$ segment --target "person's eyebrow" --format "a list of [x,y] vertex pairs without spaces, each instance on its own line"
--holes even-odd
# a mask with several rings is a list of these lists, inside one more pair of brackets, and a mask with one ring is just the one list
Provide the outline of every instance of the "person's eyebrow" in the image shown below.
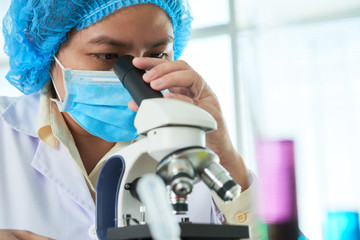
[[[88,44],[99,45],[109,45],[117,47],[122,47],[131,46],[131,44],[124,42],[118,40],[107,36],[101,35],[98,36],[92,39],[88,42]],[[167,37],[147,46],[147,48],[151,49],[154,48],[172,43],[174,42],[174,37],[170,36],[167,36]]]
[[174,42],[174,37],[169,35],[169,36],[166,37],[166,38],[159,41],[155,43],[150,45],[148,48],[150,49],[155,48],[157,47],[166,45]]
[[120,41],[107,36],[101,35],[100,35],[93,38],[88,42],[88,44],[99,45],[109,45],[117,47],[124,47],[130,45],[128,44]]

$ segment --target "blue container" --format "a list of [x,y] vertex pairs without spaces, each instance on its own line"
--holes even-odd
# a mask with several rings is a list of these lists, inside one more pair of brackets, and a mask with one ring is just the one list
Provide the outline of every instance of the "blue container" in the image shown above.
[[332,211],[327,213],[327,219],[325,225],[324,233],[325,237],[324,240],[360,240],[359,219],[359,213],[350,211]]

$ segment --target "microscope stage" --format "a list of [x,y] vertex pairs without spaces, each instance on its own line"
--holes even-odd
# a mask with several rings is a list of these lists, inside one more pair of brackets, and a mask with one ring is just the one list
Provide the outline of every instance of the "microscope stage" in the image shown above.
[[[218,240],[224,240],[245,239],[249,238],[249,226],[227,225],[201,224],[184,223],[180,223],[181,233],[181,240],[195,240],[199,239]],[[108,240],[139,239],[145,240],[148,239],[152,239],[150,231],[148,225],[133,225],[125,227],[117,228],[109,228],[107,236],[108,236]]]

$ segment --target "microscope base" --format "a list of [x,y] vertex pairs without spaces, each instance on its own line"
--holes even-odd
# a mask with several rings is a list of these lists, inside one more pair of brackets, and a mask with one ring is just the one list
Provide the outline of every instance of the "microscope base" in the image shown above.
[[[184,240],[209,239],[210,240],[224,240],[245,239],[249,238],[249,226],[225,225],[203,224],[180,223],[181,233],[181,239]],[[107,234],[108,240],[139,239],[145,240],[148,239],[152,239],[150,231],[148,225],[135,225],[131,226],[117,228],[109,228]]]

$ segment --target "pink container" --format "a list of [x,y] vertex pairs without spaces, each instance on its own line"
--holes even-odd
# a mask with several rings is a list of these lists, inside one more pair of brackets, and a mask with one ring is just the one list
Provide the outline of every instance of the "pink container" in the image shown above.
[[291,140],[260,140],[257,144],[258,185],[257,193],[258,207],[258,213],[260,220],[266,223],[285,223],[291,221],[297,220],[297,211],[296,190],[295,173],[294,150],[294,142]]

